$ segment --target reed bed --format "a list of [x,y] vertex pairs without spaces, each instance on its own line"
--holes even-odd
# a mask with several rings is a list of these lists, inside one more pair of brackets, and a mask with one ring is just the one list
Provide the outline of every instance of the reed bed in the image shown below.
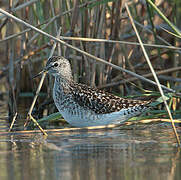
[[[14,120],[18,113],[22,96],[31,99],[34,97],[40,78],[34,79],[32,77],[42,70],[51,51],[53,44],[57,43],[54,54],[63,56],[67,58],[71,61],[74,80],[78,82],[104,89],[120,96],[124,96],[147,99],[153,98],[157,99],[157,110],[150,112],[149,118],[170,118],[167,112],[171,111],[171,116],[175,119],[180,119],[181,115],[180,94],[181,96],[181,66],[180,53],[181,55],[180,40],[181,34],[179,30],[180,11],[181,5],[180,1],[166,1],[156,0],[154,5],[150,0],[143,1],[111,0],[84,0],[80,1],[76,0],[51,0],[49,1],[37,0],[24,1],[20,0],[15,2],[11,0],[9,2],[5,1],[1,1],[0,7],[22,21],[19,21],[1,12],[0,17],[0,52],[1,56],[0,65],[0,79],[1,83],[0,88],[0,95],[8,97],[9,118]],[[36,120],[57,111],[52,101],[52,90],[53,78],[46,76],[40,95],[34,109]],[[151,72],[143,52],[142,45],[145,50],[153,70]],[[137,38],[136,31],[131,27],[134,23],[138,33],[141,38],[141,44]],[[167,109],[162,103],[165,96],[168,104]],[[134,21],[130,21],[126,4]],[[158,84],[155,80],[154,77],[158,77]],[[56,35],[60,32],[59,36]]]

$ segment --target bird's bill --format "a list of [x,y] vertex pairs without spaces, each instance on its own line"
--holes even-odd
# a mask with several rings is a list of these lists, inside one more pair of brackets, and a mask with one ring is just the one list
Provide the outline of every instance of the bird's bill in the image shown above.
[[45,69],[43,70],[34,76],[33,75],[33,79],[39,76],[44,73],[48,73],[47,72]]

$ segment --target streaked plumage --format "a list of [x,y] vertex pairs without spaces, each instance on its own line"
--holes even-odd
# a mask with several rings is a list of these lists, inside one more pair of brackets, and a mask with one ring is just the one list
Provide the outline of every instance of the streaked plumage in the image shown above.
[[63,57],[58,56],[54,56],[49,59],[44,70],[55,76],[55,79],[53,93],[53,98],[57,108],[67,122],[74,126],[84,127],[88,126],[92,126],[114,124],[118,124],[123,122],[134,116],[138,115],[144,111],[148,108],[150,102],[146,101],[132,100],[118,97],[111,94],[98,89],[74,82],[72,76],[70,64],[68,60]]

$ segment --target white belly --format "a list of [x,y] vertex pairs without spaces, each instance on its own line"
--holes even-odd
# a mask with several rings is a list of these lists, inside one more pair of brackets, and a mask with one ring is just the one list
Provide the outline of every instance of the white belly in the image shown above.
[[68,109],[64,111],[60,111],[60,112],[66,121],[73,126],[80,127],[97,126],[113,124],[118,124],[122,123],[127,120],[131,117],[132,117],[139,114],[140,113],[130,114],[124,115],[124,112],[128,109],[125,109],[120,111],[107,114],[97,114],[93,113],[90,111],[83,110],[78,112],[75,111],[74,113],[70,112]]

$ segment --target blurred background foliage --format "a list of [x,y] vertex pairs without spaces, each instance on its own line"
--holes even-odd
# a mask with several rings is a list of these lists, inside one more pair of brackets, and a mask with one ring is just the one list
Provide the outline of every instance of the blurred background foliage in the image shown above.
[[[60,38],[72,45],[95,56],[122,67],[150,79],[153,79],[152,75],[143,55],[142,51],[139,45],[135,44],[137,38],[131,24],[125,8],[125,2],[127,2],[143,42],[147,44],[146,49],[153,66],[159,77],[160,83],[178,92],[181,92],[181,61],[180,56],[181,52],[180,43],[180,38],[174,35],[175,31],[146,0],[133,0],[131,1],[123,0],[33,0],[0,0],[0,7],[32,25],[56,37],[59,29],[61,28],[61,33]],[[0,14],[0,97],[2,102],[8,102],[9,116],[13,117],[16,112],[22,107],[27,110],[36,91],[40,78],[32,79],[33,76],[42,70],[50,53],[53,43],[50,39]],[[157,87],[134,77],[124,72],[118,71],[107,65],[98,63],[93,59],[60,44],[56,48],[54,55],[62,55],[71,61],[74,80],[78,82],[104,89],[120,96],[138,97],[145,96],[160,96]],[[177,29],[181,28],[180,20],[181,16],[181,0],[155,0],[154,3],[164,15]],[[39,113],[38,118],[58,110],[49,102],[52,102],[52,92],[53,78],[47,76],[42,89],[37,105],[37,109]],[[169,106],[176,118],[180,118],[181,114],[180,96],[174,95],[170,95]],[[159,111],[154,112],[152,117],[166,117],[167,113],[160,104]],[[81,37],[89,39],[83,41],[79,39],[71,39],[71,37]],[[106,42],[97,42],[93,39],[100,39],[107,40]],[[118,42],[109,42],[108,40],[115,40]],[[148,46],[155,44],[160,46]]]

